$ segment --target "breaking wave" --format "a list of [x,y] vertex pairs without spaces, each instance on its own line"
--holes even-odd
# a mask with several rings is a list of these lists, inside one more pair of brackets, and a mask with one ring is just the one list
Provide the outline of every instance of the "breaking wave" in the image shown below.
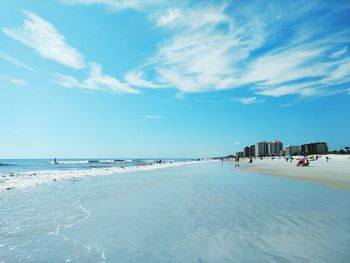
[[203,160],[201,161],[192,161],[174,162],[152,163],[145,165],[134,165],[123,167],[124,166],[106,167],[99,167],[79,169],[61,170],[44,170],[40,171],[18,172],[0,174],[0,191],[15,189],[21,189],[38,185],[50,182],[54,182],[71,179],[75,179],[87,177],[102,176],[106,176],[119,173],[126,173],[131,172],[153,170],[162,168],[175,167],[179,166],[192,164],[196,163],[211,162],[215,160]]

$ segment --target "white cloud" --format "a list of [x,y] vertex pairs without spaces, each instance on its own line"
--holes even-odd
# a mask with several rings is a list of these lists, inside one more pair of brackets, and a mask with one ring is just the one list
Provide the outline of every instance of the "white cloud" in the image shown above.
[[324,83],[333,84],[340,84],[345,83],[350,81],[350,58],[346,59],[341,61],[343,62],[337,66],[334,70],[329,72],[328,74],[323,80]]
[[252,83],[261,82],[268,85],[278,84],[303,78],[310,77],[322,77],[329,68],[334,65],[320,62],[319,63],[315,62],[310,66],[310,61],[314,60],[321,56],[324,50],[320,49],[313,50],[295,49],[287,49],[289,50],[272,54],[268,54],[257,59],[248,66],[246,73],[240,81],[243,83]]
[[140,92],[137,90],[132,88],[113,77],[102,73],[102,67],[99,65],[94,63],[90,63],[90,69],[91,69],[89,77],[86,81],[85,79],[85,84],[90,87],[95,88],[97,89],[101,87],[105,87],[112,91],[120,92],[125,93],[130,93],[137,94]]
[[339,58],[345,54],[346,52],[347,54],[348,48],[349,47],[345,46],[343,48],[334,52],[329,55],[329,57],[335,59]]
[[164,116],[154,115],[147,115],[143,117],[146,119],[162,119],[163,117]]
[[[172,36],[158,45],[158,50],[146,66],[154,70],[155,82],[161,83],[163,87],[179,89],[183,93],[189,93],[238,88],[246,86],[257,87],[252,89],[253,93],[276,97],[295,94],[308,97],[335,93],[329,86],[350,81],[348,64],[346,58],[347,46],[334,52],[336,46],[348,39],[348,31],[337,31],[330,25],[326,27],[316,27],[318,17],[310,17],[308,13],[323,8],[310,3],[302,8],[295,8],[297,4],[290,3],[288,8],[282,8],[273,4],[265,4],[258,6],[239,6],[232,13],[232,7],[240,4],[230,6],[230,13],[225,5],[203,5],[192,7],[166,9],[163,13],[159,12],[151,16],[157,25],[172,32]],[[301,17],[306,20],[303,24],[299,22]],[[332,7],[333,16],[338,10]]]
[[240,103],[241,102],[243,104],[250,104],[262,102],[263,101],[256,98],[258,97],[248,97],[246,98],[242,98],[238,99]]
[[68,4],[73,4],[94,5],[103,5],[110,8],[114,10],[131,9],[142,9],[151,6],[158,6],[162,4],[162,3],[167,1],[159,0],[61,0],[61,2]]
[[121,82],[117,79],[109,75],[102,73],[102,66],[98,64],[94,63],[90,63],[90,73],[87,79],[82,82],[71,76],[60,74],[55,74],[55,83],[65,87],[72,88],[79,88],[92,90],[103,91],[107,91],[119,93],[127,93],[136,94],[141,93],[135,89],[130,87],[126,84]]
[[157,84],[154,83],[144,79],[143,74],[141,71],[131,71],[133,72],[129,72],[125,75],[125,79],[129,85],[138,87],[149,88],[153,89],[156,88],[161,88],[161,85]]
[[11,77],[6,75],[0,74],[0,78],[13,84],[17,86],[21,86],[22,87],[28,86],[29,84],[26,80],[14,78]]
[[165,11],[164,14],[163,14],[156,18],[157,20],[156,22],[158,26],[165,26],[171,23],[175,20],[181,16],[180,9],[176,8],[170,8]]
[[[322,5],[311,3],[301,5],[302,1],[295,1],[286,3],[268,2],[257,4],[249,2],[226,2],[222,4],[205,1],[196,5],[176,3],[161,5],[151,12],[149,17],[159,29],[166,31],[168,37],[158,44],[154,55],[141,67],[144,71],[131,71],[124,76],[129,86],[148,88],[173,88],[179,90],[177,97],[181,98],[187,93],[204,92],[247,87],[254,93],[251,97],[239,99],[241,103],[247,104],[261,102],[257,95],[277,97],[292,95],[307,97],[331,95],[337,93],[335,85],[350,83],[350,64],[347,46],[339,46],[343,43],[348,43],[350,30],[339,25],[339,14],[343,15],[350,6]],[[84,4],[102,4],[115,9],[132,8],[140,9],[149,6],[155,7],[155,0],[144,1],[134,0],[128,1],[106,0],[63,0],[67,3]]]
[[72,68],[77,69],[84,67],[84,60],[82,55],[77,50],[66,44],[64,36],[59,33],[54,26],[37,15],[28,11],[23,11],[26,17],[23,26],[16,28],[3,28],[2,31],[7,35],[19,41],[28,46],[33,48],[43,57],[57,62]]
[[[174,30],[174,36],[161,44],[155,56],[150,60],[149,65],[154,66],[156,73],[159,82],[171,88],[176,88],[185,92],[200,92],[204,91],[226,89],[233,84],[236,78],[233,77],[235,70],[231,62],[235,59],[231,51],[239,44],[239,40],[232,31],[233,22],[231,18],[224,13],[224,6],[216,7],[206,6],[203,6],[192,9],[185,9],[177,11],[174,16],[174,11],[168,14],[173,19],[165,19],[165,15],[155,16],[153,18],[158,25],[162,25],[167,28]],[[218,25],[222,26],[223,30],[217,30]]]
[[21,61],[17,58],[11,55],[4,52],[0,51],[0,57],[1,57],[5,60],[15,65],[23,68],[30,71],[35,72],[35,70]]
[[74,77],[62,74],[54,74],[55,79],[54,81],[55,83],[68,88],[76,88],[89,89],[94,90],[94,88],[89,87],[75,78]]
[[236,142],[233,144],[237,145],[240,145],[240,142]]

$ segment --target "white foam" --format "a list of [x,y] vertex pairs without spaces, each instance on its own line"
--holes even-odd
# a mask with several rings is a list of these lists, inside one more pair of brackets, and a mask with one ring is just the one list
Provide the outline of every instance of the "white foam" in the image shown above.
[[48,235],[59,235],[61,231],[61,229],[70,228],[77,224],[78,224],[83,221],[89,218],[91,214],[89,210],[88,210],[83,206],[80,203],[77,207],[79,210],[85,214],[85,216],[81,218],[74,222],[61,225],[58,225],[55,230],[48,233]]
[[116,161],[112,160],[98,160],[99,163],[113,163]]
[[155,163],[148,165],[121,167],[98,168],[84,169],[58,170],[52,170],[34,171],[17,173],[5,174],[0,174],[0,191],[3,191],[13,189],[21,189],[38,185],[45,183],[79,178],[99,176],[106,176],[119,173],[124,173],[142,171],[153,170],[162,168],[182,166],[183,165],[188,165],[197,163],[210,162],[215,160],[204,160],[202,161],[195,161],[173,162]]
[[77,161],[56,161],[55,163],[52,161],[49,163],[54,164],[87,164],[90,162],[87,160],[79,160]]

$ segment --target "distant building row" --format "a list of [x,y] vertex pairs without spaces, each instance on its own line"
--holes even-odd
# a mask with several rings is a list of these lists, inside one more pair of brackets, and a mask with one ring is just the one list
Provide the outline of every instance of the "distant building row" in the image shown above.
[[254,145],[249,146],[245,147],[243,152],[238,152],[237,151],[236,156],[241,157],[254,157],[267,156],[280,155],[280,153],[283,149],[283,143],[280,141],[276,140],[276,141],[269,142],[263,141],[265,142],[259,142]]
[[316,142],[314,143],[304,144],[300,146],[287,146],[285,149],[284,155],[289,155],[287,154],[293,155],[297,155],[302,154],[307,155],[320,154],[324,154],[328,153],[328,146],[326,142]]
[[235,156],[242,157],[256,157],[269,156],[298,155],[302,154],[306,155],[319,154],[323,154],[328,153],[328,148],[327,143],[323,142],[318,142],[306,144],[299,146],[286,146],[283,151],[283,143],[277,140],[275,141],[269,142],[263,141],[265,142],[259,142],[254,145],[248,146],[245,147],[243,152],[237,152]]

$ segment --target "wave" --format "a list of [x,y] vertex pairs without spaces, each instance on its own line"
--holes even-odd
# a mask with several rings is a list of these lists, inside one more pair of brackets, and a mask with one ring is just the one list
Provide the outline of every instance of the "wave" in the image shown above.
[[119,173],[125,173],[158,169],[163,168],[174,167],[198,163],[211,162],[215,160],[204,160],[202,161],[194,161],[172,162],[155,163],[147,165],[139,165],[122,167],[116,166],[107,168],[103,167],[95,168],[90,168],[66,170],[44,170],[40,171],[20,172],[14,173],[0,174],[0,191],[15,189],[21,189],[38,185],[45,183],[54,182],[70,179],[77,179],[87,177],[103,176],[107,176]]
[[116,159],[118,160],[113,160],[113,162],[118,163],[130,163],[134,161],[132,160],[128,160],[120,159]]
[[56,164],[54,165],[59,164],[87,164],[90,162],[87,160],[81,160],[77,161],[59,161],[53,162],[55,161],[50,161],[51,164]]
[[14,164],[12,164],[0,163],[0,166],[17,166]]
[[50,161],[50,164],[57,165],[61,164],[62,165],[67,165],[82,164],[86,164],[103,163],[115,163],[128,162],[132,162],[132,160],[71,160],[69,161],[59,161],[53,162],[55,161]]

